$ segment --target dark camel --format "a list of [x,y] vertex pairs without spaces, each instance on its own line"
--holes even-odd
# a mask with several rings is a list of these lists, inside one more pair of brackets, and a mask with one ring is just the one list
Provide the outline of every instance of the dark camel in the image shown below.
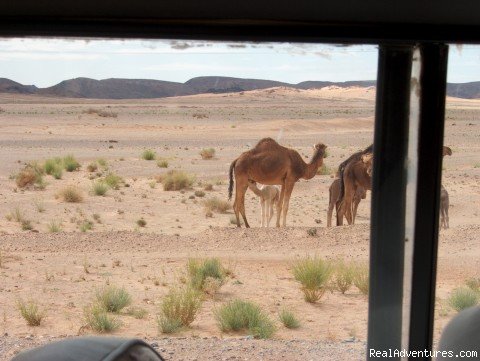
[[309,164],[305,163],[297,151],[279,145],[276,141],[271,138],[264,138],[252,149],[243,153],[231,163],[229,174],[230,181],[229,188],[229,200],[232,196],[234,183],[233,175],[235,175],[236,188],[235,199],[233,207],[235,212],[237,223],[237,227],[240,227],[240,221],[239,214],[241,213],[246,227],[249,228],[245,212],[245,193],[248,187],[248,182],[252,181],[267,185],[281,185],[280,197],[277,206],[277,217],[276,226],[279,227],[281,214],[283,214],[283,226],[286,226],[286,217],[288,210],[290,197],[296,182],[300,179],[310,179],[315,176],[318,168],[322,166],[325,153],[327,146],[323,144],[316,144],[314,147],[314,153]]
[[[340,196],[341,188],[341,182],[339,178],[335,178],[331,185],[329,189],[329,205],[327,215],[327,227],[331,227],[331,222],[333,211],[334,206],[338,214],[339,209],[339,205],[338,200]],[[356,217],[358,206],[361,200],[366,198],[366,191],[362,187],[358,187],[354,195],[353,200],[352,209],[353,219],[357,218]]]
[[371,178],[373,163],[373,153],[367,153],[362,155],[360,159],[355,161],[352,161],[346,165],[342,175],[344,194],[340,194],[340,205],[339,210],[337,213],[337,225],[343,225],[343,217],[345,216],[349,225],[354,224],[355,220],[352,211],[353,198],[359,187],[361,187],[365,190],[371,190]]

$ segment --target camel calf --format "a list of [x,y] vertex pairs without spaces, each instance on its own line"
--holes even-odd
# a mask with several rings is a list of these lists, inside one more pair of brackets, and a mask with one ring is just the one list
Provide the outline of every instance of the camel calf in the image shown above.
[[[329,188],[329,203],[327,215],[327,227],[331,227],[331,222],[334,206],[336,209],[337,214],[339,210],[339,205],[341,189],[341,180],[338,178],[334,179],[334,180]],[[366,193],[365,189],[360,186],[356,188],[356,190],[353,199],[352,207],[353,223],[356,217],[358,206],[361,200],[366,198]]]
[[258,188],[255,182],[249,181],[247,186],[260,198],[261,210],[261,227],[269,227],[269,224],[274,214],[274,206],[276,207],[278,203],[280,195],[280,190],[278,186],[272,185],[261,185]]
[[440,201],[440,208],[441,226],[445,229],[449,228],[449,218],[448,214],[449,204],[449,195],[446,189],[445,189],[442,184],[441,188]]

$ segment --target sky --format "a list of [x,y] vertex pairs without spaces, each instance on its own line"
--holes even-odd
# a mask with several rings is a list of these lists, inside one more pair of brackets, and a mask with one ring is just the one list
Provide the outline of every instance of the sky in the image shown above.
[[[295,84],[306,80],[337,81],[360,80],[372,80],[376,79],[377,55],[377,47],[369,45],[355,46],[340,46],[319,44],[265,43],[235,43],[196,41],[138,40],[103,40],[20,38],[16,39],[0,39],[0,78],[8,78],[23,84],[44,87],[52,86],[64,80],[80,77],[87,77],[100,80],[110,78],[151,79],[184,82],[196,76],[225,76],[274,80]],[[467,45],[460,47],[454,45],[450,47],[448,78],[448,82],[467,82],[480,80],[480,46]]]

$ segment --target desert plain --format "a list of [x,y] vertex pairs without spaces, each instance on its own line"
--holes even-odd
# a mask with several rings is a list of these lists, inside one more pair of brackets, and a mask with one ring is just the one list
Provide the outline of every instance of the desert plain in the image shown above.
[[[123,324],[113,335],[146,339],[169,360],[362,360],[366,354],[368,297],[352,286],[345,294],[330,290],[315,304],[305,303],[299,284],[291,274],[294,260],[310,255],[332,260],[368,262],[369,253],[370,191],[360,204],[355,225],[327,228],[328,189],[338,164],[351,154],[370,145],[373,140],[375,88],[327,88],[307,90],[276,88],[224,94],[211,94],[144,100],[109,100],[57,98],[0,93],[0,360],[8,360],[21,350],[62,338],[96,333],[85,326],[84,309],[92,301],[96,289],[108,283],[127,288],[133,299],[133,305],[147,311],[141,320],[125,314],[118,315]],[[435,340],[439,338],[442,329],[456,313],[447,303],[450,292],[468,279],[480,277],[480,100],[448,98],[445,125],[445,143],[454,153],[444,158],[443,184],[450,194],[450,228],[441,230],[438,262]],[[247,191],[246,212],[252,229],[238,228],[232,223],[233,210],[220,213],[206,209],[204,201],[215,198],[227,202],[228,169],[231,162],[264,137],[272,137],[285,146],[296,149],[307,162],[313,153],[312,145],[321,142],[328,146],[325,169],[311,180],[297,182],[292,195],[286,228],[260,228],[260,201],[251,191]],[[215,296],[206,298],[194,323],[174,335],[160,334],[156,320],[160,303],[170,289],[185,280],[188,258],[218,257],[229,271],[229,277]],[[270,340],[256,340],[243,333],[226,333],[219,330],[213,311],[234,298],[253,301],[269,314],[278,328]],[[60,180],[45,174],[43,187],[18,187],[14,177],[29,163],[73,154],[81,166],[77,171],[64,172]],[[35,300],[47,313],[40,327],[28,326],[16,307],[18,299]],[[192,187],[181,191],[166,191],[158,180],[169,170],[182,170],[194,178]],[[118,189],[109,189],[103,197],[92,193],[93,182],[112,172],[123,179]],[[285,308],[293,311],[302,324],[298,329],[286,329],[278,319],[278,313]],[[82,202],[65,203],[58,193],[67,186],[75,186],[82,194]],[[213,159],[202,159],[200,152],[207,148],[215,148]],[[16,212],[30,223],[26,231],[14,218]],[[146,150],[154,150],[157,160],[144,160],[141,154]],[[168,162],[168,168],[158,167],[158,159]],[[95,171],[88,171],[91,163],[99,165]],[[53,223],[59,232],[51,232]]]

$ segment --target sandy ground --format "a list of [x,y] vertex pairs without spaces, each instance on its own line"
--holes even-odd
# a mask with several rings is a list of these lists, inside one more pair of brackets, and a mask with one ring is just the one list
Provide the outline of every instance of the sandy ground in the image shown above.
[[[367,298],[354,288],[343,295],[338,292],[327,293],[317,305],[304,303],[300,289],[290,271],[295,258],[314,254],[330,259],[368,261],[370,195],[360,205],[356,226],[325,229],[331,175],[319,175],[309,181],[299,181],[292,194],[287,229],[260,229],[258,201],[251,192],[247,193],[246,212],[253,229],[236,229],[231,223],[232,212],[205,217],[204,199],[215,197],[226,199],[228,166],[232,160],[263,137],[270,136],[296,149],[307,159],[312,153],[312,145],[319,142],[327,143],[329,155],[324,161],[332,170],[351,153],[370,144],[373,136],[374,89],[334,89],[305,91],[278,88],[237,94],[206,95],[139,101],[110,101],[46,98],[0,95],[0,249],[2,257],[0,274],[0,359],[8,359],[20,349],[68,336],[92,332],[84,328],[83,309],[92,299],[96,288],[106,283],[125,286],[134,297],[134,305],[148,310],[147,318],[141,320],[125,315],[120,315],[123,325],[114,335],[145,338],[170,359],[335,360],[364,359],[367,321]],[[448,99],[445,144],[452,148],[454,154],[444,160],[444,185],[450,193],[450,230],[441,230],[435,339],[455,312],[448,308],[446,301],[450,292],[469,277],[478,277],[480,245],[478,214],[480,210],[479,101]],[[214,299],[207,299],[192,327],[171,338],[159,335],[155,321],[161,299],[184,275],[188,257],[219,257],[234,273]],[[287,330],[276,321],[278,329],[272,341],[251,340],[244,335],[220,333],[212,311],[229,300],[238,297],[255,301],[275,318],[282,307],[292,308],[303,324],[298,330]],[[47,186],[44,190],[18,189],[11,177],[27,162],[40,160],[73,153],[83,166],[79,171],[65,174],[60,181],[46,175]],[[91,195],[92,175],[85,167],[100,157],[107,160],[108,171],[120,175],[129,186],[109,191],[105,197]],[[181,169],[197,177],[193,188],[184,192],[165,191],[153,178],[172,169]],[[47,311],[45,322],[39,327],[27,327],[14,304],[18,298],[35,298]],[[76,204],[64,203],[55,196],[63,187],[74,184],[83,191],[84,201]],[[169,159],[169,169],[158,168],[156,162],[140,159],[143,149],[154,149],[159,157]],[[5,217],[18,208],[36,231],[22,231],[18,223]],[[89,107],[118,113],[116,118],[84,113]],[[204,147],[215,147],[216,154],[213,160],[202,160],[199,153]],[[77,225],[85,220],[94,221],[93,230],[83,234]],[[214,188],[203,197],[194,197],[194,190],[203,190],[205,183],[212,183]],[[48,225],[53,221],[61,223],[62,233],[48,233]],[[317,228],[317,236],[308,236],[307,229]],[[147,222],[144,228],[136,224],[141,217]]]

